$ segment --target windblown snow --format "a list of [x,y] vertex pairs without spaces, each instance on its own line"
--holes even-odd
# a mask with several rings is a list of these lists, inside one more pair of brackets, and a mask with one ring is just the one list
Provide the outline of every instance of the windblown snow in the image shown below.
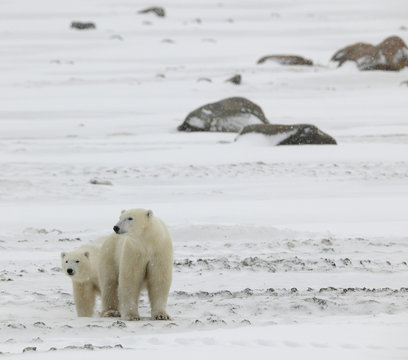
[[[338,68],[328,60],[340,48],[357,42],[378,43],[391,34],[408,41],[408,9],[404,0],[347,1],[337,2],[296,0],[287,2],[259,0],[161,1],[167,17],[137,13],[151,4],[142,1],[46,0],[15,0],[1,2],[0,132],[0,356],[7,358],[131,358],[207,358],[396,359],[408,359],[408,87],[399,85],[408,79],[408,69],[397,72],[359,72],[354,63]],[[122,209],[148,207],[168,224],[174,244],[174,278],[168,306],[172,321],[151,321],[147,296],[142,295],[141,321],[130,322],[109,318],[76,318],[70,279],[61,272],[60,254],[111,232]],[[181,133],[176,130],[188,113],[200,106],[232,96],[243,96],[261,106],[271,124],[314,124],[337,140],[338,146],[274,146],[253,136],[249,141],[234,142],[235,133]],[[256,60],[272,53],[300,55],[313,60],[315,66],[258,66]],[[69,28],[72,21],[94,22],[97,29],[79,30]],[[242,85],[224,82],[234,74],[242,74]]]

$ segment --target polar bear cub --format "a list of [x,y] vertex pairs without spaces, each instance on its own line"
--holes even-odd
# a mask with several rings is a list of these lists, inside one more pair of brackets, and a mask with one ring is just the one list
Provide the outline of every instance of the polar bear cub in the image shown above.
[[117,301],[119,305],[119,311],[123,320],[139,320],[139,294],[145,285],[147,287],[151,308],[151,316],[158,320],[166,320],[170,319],[166,309],[172,278],[173,254],[172,242],[166,226],[163,221],[153,215],[152,210],[138,209],[122,211],[119,221],[114,227],[115,234],[105,241],[100,252],[99,273],[102,301],[102,316],[113,316],[117,311]]
[[102,244],[109,237],[102,237],[92,243],[84,245],[71,252],[61,252],[61,261],[63,272],[72,279],[73,293],[77,314],[80,317],[90,317],[93,315],[96,296],[100,293],[100,286],[98,276],[98,264],[100,251]]

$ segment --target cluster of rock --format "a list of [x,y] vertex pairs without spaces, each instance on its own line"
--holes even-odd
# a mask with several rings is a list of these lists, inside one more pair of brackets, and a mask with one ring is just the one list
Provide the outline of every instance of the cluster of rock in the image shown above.
[[396,36],[394,36],[386,39],[376,46],[365,43],[358,43],[345,47],[334,54],[331,60],[337,62],[339,67],[348,61],[352,61],[356,63],[357,67],[361,70],[375,70],[398,71],[407,66],[408,66],[408,47],[402,39]]
[[[349,61],[355,62],[359,70],[373,70],[398,71],[408,66],[408,48],[404,41],[399,37],[395,36],[391,36],[376,46],[362,42],[351,45],[341,49],[334,54],[330,61],[338,62],[338,67]],[[263,64],[269,62],[274,62],[283,65],[313,66],[313,61],[297,55],[269,55],[263,57],[258,60],[257,64]]]
[[302,124],[292,125],[284,125],[270,124],[264,114],[263,110],[258,105],[247,99],[242,97],[232,97],[214,103],[210,103],[200,107],[188,114],[185,120],[178,128],[179,131],[183,131],[192,132],[197,131],[220,132],[234,132],[239,133],[237,140],[249,134],[259,134],[269,137],[274,137],[278,136],[280,140],[276,142],[276,145],[336,144],[336,141],[330,136],[326,134],[313,125]]

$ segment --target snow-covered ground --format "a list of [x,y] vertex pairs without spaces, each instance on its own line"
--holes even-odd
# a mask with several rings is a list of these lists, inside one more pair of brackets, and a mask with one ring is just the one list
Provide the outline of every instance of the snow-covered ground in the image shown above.
[[[328,61],[338,49],[358,41],[377,43],[394,34],[408,41],[408,8],[405,0],[288,1],[256,0],[161,0],[168,14],[164,19],[136,12],[152,4],[142,1],[105,0],[3,0],[0,5],[0,217],[0,357],[50,359],[111,357],[186,358],[266,357],[316,359],[408,359],[408,87],[400,84],[408,79],[408,69],[398,72],[360,72],[350,63],[338,69]],[[100,318],[76,318],[70,280],[60,270],[60,251],[69,251],[101,235],[109,234],[123,208],[149,207],[169,225],[175,248],[174,280],[169,300],[169,311],[174,319],[168,322],[150,321],[148,298],[143,295],[140,323]],[[188,113],[199,106],[231,96],[244,96],[261,106],[271,123],[312,123],[337,139],[338,146],[273,147],[251,142],[233,142],[236,134],[180,133],[175,130]],[[297,54],[314,60],[315,67],[288,67],[272,64],[255,65],[260,57],[272,54]],[[97,30],[80,31],[69,28],[71,20],[95,21]],[[239,72],[244,82],[238,86],[224,81]],[[91,184],[92,179],[102,182],[112,185]]]

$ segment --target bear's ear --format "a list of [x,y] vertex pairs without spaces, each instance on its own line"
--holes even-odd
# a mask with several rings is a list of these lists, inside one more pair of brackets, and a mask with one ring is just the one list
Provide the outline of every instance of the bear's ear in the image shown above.
[[63,258],[67,255],[66,254],[65,252],[61,252],[61,258]]
[[84,254],[85,257],[89,258],[89,254],[90,255],[88,251],[87,250]]
[[148,210],[146,213],[147,218],[152,218],[153,216],[153,211],[152,210]]
[[122,215],[126,210],[124,208],[121,212]]

